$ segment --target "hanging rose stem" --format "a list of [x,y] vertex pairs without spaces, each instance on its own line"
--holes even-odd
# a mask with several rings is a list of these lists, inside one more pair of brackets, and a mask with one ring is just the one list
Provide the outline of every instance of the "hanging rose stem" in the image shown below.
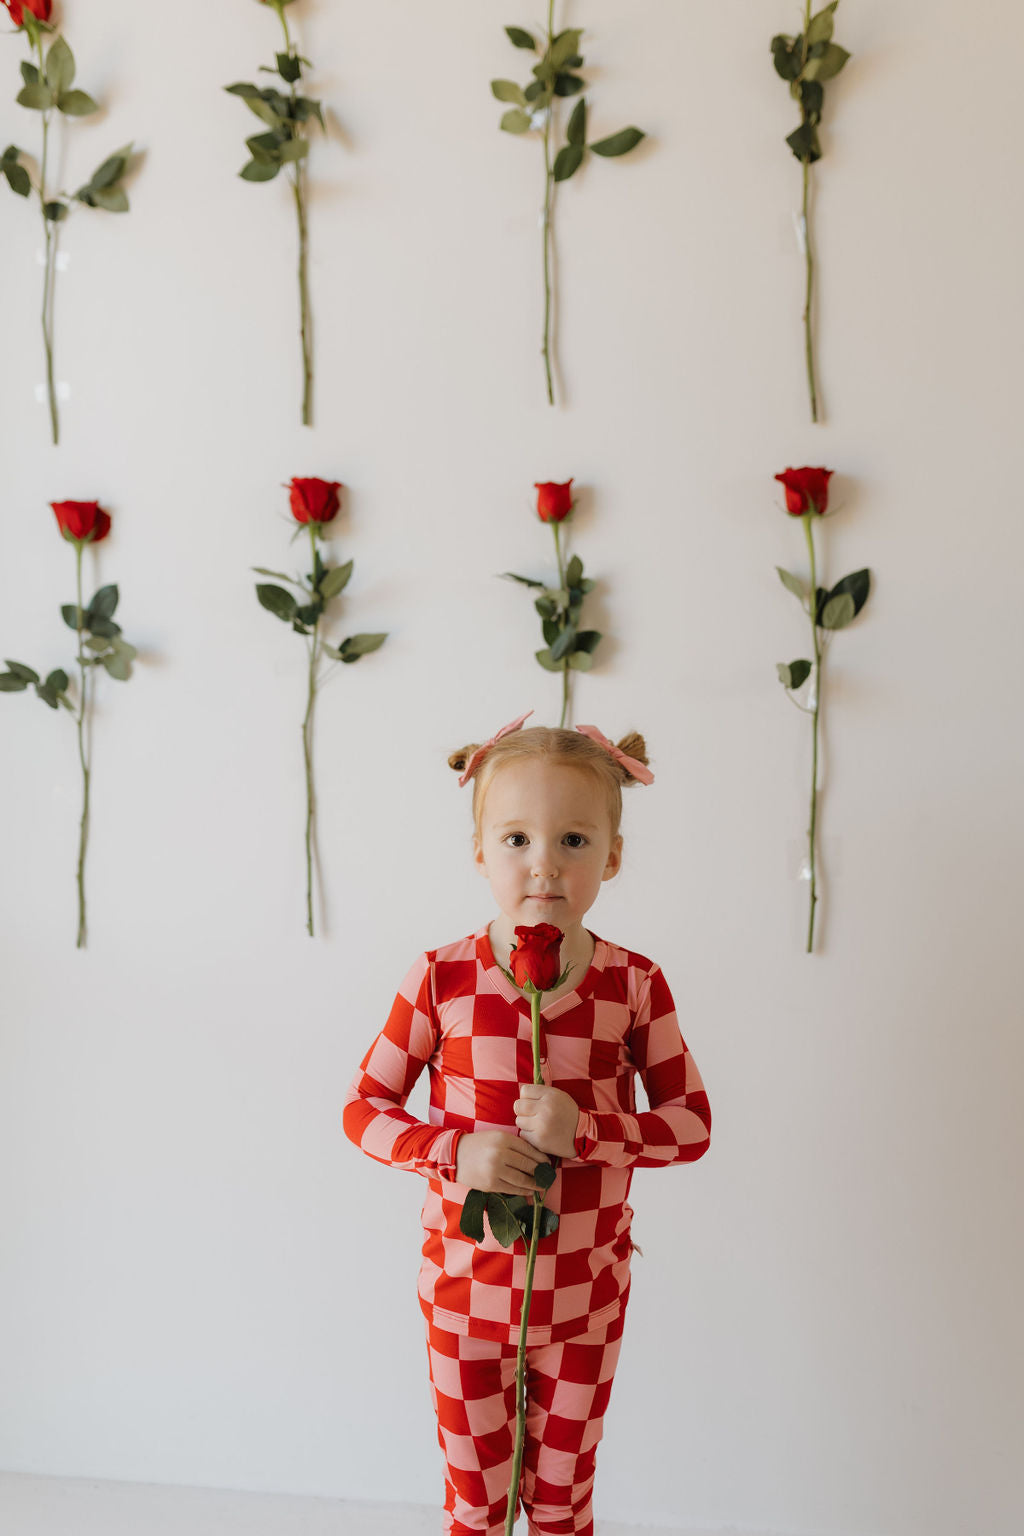
[[[812,422],[817,423],[818,413],[812,328],[813,278],[813,256],[809,217],[810,195],[810,161],[806,153],[802,158],[802,225],[805,262],[806,284],[804,315],[805,349]],[[802,39],[802,70],[807,61],[808,47],[807,36],[811,20],[811,0],[805,0],[805,15]]]
[[[42,110],[42,150],[38,191],[44,234],[44,280],[41,318],[47,369],[47,389],[52,441],[56,445],[59,440],[59,422],[54,375],[53,348],[53,311],[57,237],[56,225],[46,217],[48,148],[51,107]],[[45,81],[45,66],[41,33],[33,31],[38,60],[39,78]]]
[[[307,705],[302,727],[303,746],[307,797],[307,808],[305,832],[305,852],[307,879],[307,931],[310,937],[314,936],[313,891],[313,844],[315,809],[313,774],[313,721],[319,653],[319,618],[316,619],[309,642],[309,660]],[[317,554],[315,525],[311,521],[309,528],[313,554],[314,588]]]
[[819,742],[819,721],[822,687],[821,669],[823,656],[818,631],[816,563],[812,527],[813,507],[809,506],[802,517],[810,557],[810,612],[814,651],[812,730],[812,776],[809,830],[810,909],[806,952],[811,953],[813,948],[815,909],[817,901],[816,884],[816,831]]
[[[562,660],[563,684],[562,709],[559,724],[560,729],[565,727],[569,708],[570,671],[568,655]],[[554,533],[559,579],[559,586],[561,590],[567,590],[566,583],[566,573],[560,541],[559,529],[560,523],[555,520],[551,525]]]
[[[517,1415],[513,1460],[506,1513],[505,1536],[512,1536],[515,1521],[524,1447],[526,1399],[525,1382],[525,1364],[526,1342],[534,1273],[541,1223],[542,1194],[535,1192],[533,1198],[533,1224],[527,1258],[516,1369],[516,1393]],[[533,1078],[535,1084],[542,1084],[540,1054],[540,1013],[542,993],[533,989],[530,994],[532,1022]]]
[[84,948],[86,936],[86,905],[84,875],[89,823],[90,770],[88,760],[85,726],[87,710],[87,665],[83,649],[82,544],[76,541],[76,603],[77,657],[80,673],[80,699],[76,722],[79,755],[83,778],[83,799],[77,872],[78,906],[78,929],[76,947]]
[[[543,138],[545,163],[545,187],[542,229],[544,286],[545,290],[544,323],[542,350],[545,368],[548,404],[554,406],[554,399],[551,356],[551,322],[552,300],[550,261],[551,255],[551,220],[554,180],[550,148],[550,139],[555,97],[545,110]],[[554,0],[549,0],[548,33],[549,47],[553,39]]]
[[[292,184],[297,216],[299,240],[298,277],[300,301],[300,329],[303,365],[302,423],[307,426],[312,424],[312,393],[313,371],[311,323],[308,290],[308,244],[303,163],[300,158],[292,163]],[[283,28],[287,54],[291,57],[296,57],[283,5],[278,3],[276,7]],[[292,100],[296,99],[296,81],[291,81],[290,92]]]

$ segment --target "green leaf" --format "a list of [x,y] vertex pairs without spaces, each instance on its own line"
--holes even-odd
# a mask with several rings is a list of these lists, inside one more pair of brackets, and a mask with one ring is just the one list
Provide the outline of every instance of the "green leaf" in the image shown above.
[[525,106],[526,99],[523,89],[517,84],[511,81],[498,79],[491,81],[491,88],[493,96],[500,101],[508,103],[513,103],[519,106]]
[[535,580],[509,572],[500,573],[501,578],[510,579],[532,588],[544,588],[544,581]]
[[297,606],[294,617],[300,624],[307,626],[314,626],[322,615],[324,608],[323,600],[318,595],[312,602]]
[[556,1170],[550,1162],[541,1162],[535,1166],[535,1181],[538,1187],[543,1190],[550,1189],[556,1178]]
[[555,158],[553,169],[553,178],[555,182],[560,182],[570,179],[582,162],[584,151],[584,147],[580,144],[567,144],[561,148]]
[[356,661],[362,656],[377,650],[387,638],[387,632],[382,633],[364,633],[349,637],[343,641],[339,649],[342,661],[347,663]]
[[89,636],[84,643],[87,649],[96,652],[101,652],[105,651],[111,647],[111,640],[107,637]]
[[557,672],[564,670],[561,664],[553,660],[550,649],[546,648],[535,652],[536,659],[547,671]]
[[88,606],[87,613],[87,622],[96,616],[111,618],[116,611],[119,599],[119,592],[116,583],[99,588]]
[[553,661],[559,662],[573,649],[576,637],[576,629],[570,625],[565,628],[551,646],[551,656]]
[[558,607],[552,598],[545,596],[541,596],[535,600],[534,607],[543,620],[552,621],[558,611]]
[[823,87],[817,80],[809,79],[803,79],[798,83],[799,100],[805,120],[815,125],[820,121],[824,103],[824,92]]
[[606,157],[616,157],[626,154],[638,145],[646,135],[641,130],[630,126],[607,138],[591,144],[590,148],[593,152]]
[[355,561],[350,560],[345,564],[328,570],[318,584],[318,589],[325,602],[331,600],[343,591],[351,577]]
[[776,570],[783,585],[794,595],[803,602],[807,600],[809,593],[808,584],[800,577],[776,565]]
[[91,631],[93,635],[109,639],[113,639],[120,635],[121,631],[119,626],[113,620],[101,615],[94,616],[88,612],[85,617],[85,625]]
[[812,17],[807,32],[807,42],[809,46],[823,41],[827,41],[832,37],[834,24],[834,14],[839,0],[833,0],[825,8]]
[[30,85],[38,83],[40,78],[38,68],[33,64],[27,61],[22,61],[20,65],[20,69],[24,84]]
[[544,618],[542,624],[542,629],[543,637],[547,645],[551,646],[557,641],[562,632],[561,625],[553,618]]
[[473,1241],[482,1242],[484,1238],[483,1218],[486,1202],[486,1195],[478,1190],[469,1190],[460,1217],[460,1230]]
[[546,97],[548,89],[542,81],[535,80],[526,86],[524,93],[526,100],[532,106],[540,104],[539,98]]
[[19,92],[16,98],[17,103],[32,110],[47,110],[53,107],[55,103],[54,93],[48,86],[40,82],[32,85],[25,85]]
[[64,692],[69,687],[69,678],[67,673],[62,669],[57,668],[52,671],[45,680],[46,686],[58,693]]
[[5,658],[5,665],[11,674],[21,678],[28,683],[36,683],[40,681],[38,673],[25,664]]
[[590,652],[577,650],[571,653],[568,658],[568,665],[573,670],[577,670],[586,672],[592,670],[594,659]]
[[822,628],[833,631],[846,627],[855,617],[854,597],[847,591],[835,596],[830,596],[823,609],[820,622]]
[[559,1224],[559,1217],[555,1212],[545,1205],[541,1205],[539,1209],[531,1205],[525,1214],[526,1228],[525,1240],[529,1242],[532,1238],[534,1215],[539,1213],[539,1236],[540,1240],[556,1231]]
[[134,145],[130,144],[110,155],[97,169],[90,180],[90,186],[95,189],[100,189],[114,184],[121,179],[127,167],[128,161]]
[[579,46],[579,40],[582,34],[582,29],[567,29],[556,35],[552,43],[546,58],[552,71],[557,74],[567,64],[569,59],[578,54]]
[[67,116],[85,116],[99,111],[99,106],[89,94],[82,90],[74,89],[62,93],[58,96],[57,103],[58,109]]
[[586,82],[579,76],[567,72],[563,72],[557,75],[554,84],[554,94],[561,98],[567,98],[577,94],[585,88]]
[[577,631],[575,646],[575,651],[591,653],[595,651],[602,637],[602,632],[594,630]]
[[123,649],[118,649],[101,656],[100,662],[112,678],[123,681],[129,680],[131,675],[131,658]]
[[802,78],[809,82],[827,81],[838,74],[850,57],[850,53],[835,43],[830,43],[825,51],[819,56],[810,58],[805,65]]
[[777,670],[780,680],[787,689],[792,690],[799,689],[807,679],[812,669],[812,662],[801,658],[788,664],[777,664]]
[[75,74],[75,64],[71,49],[64,38],[58,35],[50,46],[45,63],[45,80],[54,93],[58,95],[68,90],[73,82]]
[[582,561],[578,555],[573,555],[568,564],[566,571],[566,581],[568,588],[577,587],[582,577],[583,567]]
[[267,132],[262,134],[254,135],[246,139],[246,144],[254,160],[264,163],[279,164],[281,159],[282,140],[280,135],[274,132]]
[[12,693],[24,691],[28,686],[27,681],[11,673],[0,673],[0,692]]
[[296,615],[297,605],[294,596],[282,588],[272,584],[257,584],[256,593],[259,601],[263,607],[280,619],[290,623]]
[[278,72],[287,83],[292,84],[299,80],[301,75],[301,65],[298,56],[277,52],[276,57]]
[[280,170],[280,164],[266,161],[259,161],[254,159],[247,163],[239,173],[241,178],[252,182],[265,182],[275,178]]
[[281,147],[280,154],[282,160],[287,163],[299,161],[307,156],[309,152],[310,144],[307,138],[299,136],[286,141]]
[[784,35],[778,35],[772,38],[771,44],[774,66],[781,78],[787,81],[795,81],[800,73],[800,38],[794,39]]
[[504,1248],[512,1247],[517,1238],[525,1238],[523,1222],[518,1218],[518,1207],[528,1209],[527,1202],[516,1197],[508,1197],[490,1192],[486,1197],[485,1206],[493,1237]]
[[506,26],[505,30],[511,42],[518,48],[527,49],[537,52],[537,45],[531,34],[524,29],[513,26]]
[[127,196],[123,189],[117,185],[112,187],[94,188],[91,193],[90,206],[94,206],[113,213],[129,211],[129,204]]
[[67,216],[69,211],[67,205],[59,201],[51,201],[44,204],[43,212],[46,220],[52,223],[58,223],[63,221]]
[[512,109],[503,114],[499,126],[501,130],[515,134],[521,134],[530,130],[531,126],[530,116],[524,111],[520,109]]
[[[60,611],[65,624],[71,629],[77,632],[79,625],[79,615],[80,611],[76,605],[63,605]],[[80,612],[84,621],[84,610]]]
[[566,131],[568,144],[581,147],[585,144],[587,106],[585,98],[581,98],[574,108],[569,118]]
[[835,598],[847,592],[852,598],[854,603],[854,616],[859,613],[866,603],[870,590],[871,577],[869,569],[862,569],[846,576],[836,583],[831,592],[830,597]]
[[786,137],[786,141],[796,158],[802,162],[805,160],[810,164],[821,158],[822,154],[816,128],[812,123],[802,123],[799,128]]
[[272,577],[289,582],[294,585],[300,585],[294,578],[280,572],[259,567],[251,568],[254,573]]
[[31,190],[31,182],[27,170],[15,161],[5,159],[2,163],[2,170],[13,192],[24,197],[28,196]]
[[36,692],[38,697],[51,708],[55,710],[59,709],[59,700],[56,691],[47,684],[41,682],[36,685]]

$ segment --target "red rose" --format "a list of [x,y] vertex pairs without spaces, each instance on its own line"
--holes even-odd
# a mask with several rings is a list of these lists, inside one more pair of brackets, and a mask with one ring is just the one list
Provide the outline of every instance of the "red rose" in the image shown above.
[[51,16],[52,8],[52,0],[1,0],[9,12],[15,27],[22,28],[24,21],[24,14],[26,10],[37,19],[43,22],[48,22]]
[[573,478],[566,482],[562,483],[548,482],[534,484],[538,492],[537,503],[537,513],[543,522],[561,522],[573,509],[572,490]]
[[555,925],[544,923],[538,925],[516,927],[517,946],[511,951],[510,968],[518,986],[523,989],[529,980],[540,993],[553,988],[561,973],[560,951],[563,935]]
[[68,541],[81,544],[101,542],[110,533],[111,521],[109,514],[99,508],[96,502],[67,501],[51,504],[63,537]]
[[329,482],[314,477],[310,478],[293,478],[290,484],[290,505],[293,516],[299,524],[317,523],[321,524],[331,521],[339,511],[339,492],[342,485],[338,482]]
[[786,507],[789,514],[800,517],[808,512],[820,515],[826,511],[828,503],[829,480],[834,472],[823,468],[802,467],[798,469],[789,469],[773,477],[784,485],[786,492]]

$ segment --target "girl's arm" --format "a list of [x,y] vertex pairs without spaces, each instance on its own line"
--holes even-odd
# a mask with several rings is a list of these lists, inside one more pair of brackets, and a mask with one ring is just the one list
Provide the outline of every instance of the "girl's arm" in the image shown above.
[[575,1135],[575,1157],[581,1161],[615,1167],[650,1167],[697,1160],[708,1150],[712,1116],[702,1079],[681,1035],[671,993],[660,968],[655,966],[641,988],[637,1012],[628,1042],[633,1061],[639,1071],[650,1106],[649,1111],[633,1114],[580,1110]]
[[423,954],[413,965],[396,995],[387,1023],[368,1051],[346,1095],[343,1117],[344,1131],[360,1149],[376,1160],[423,1174],[454,1181],[458,1139],[463,1133],[418,1121],[404,1111],[404,1105],[422,1069],[433,1054],[437,1044],[437,1027],[433,1004],[430,956]]

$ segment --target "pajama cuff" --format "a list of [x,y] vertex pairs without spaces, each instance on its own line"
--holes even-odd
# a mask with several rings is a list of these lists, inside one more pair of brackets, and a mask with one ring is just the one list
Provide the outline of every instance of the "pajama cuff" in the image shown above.
[[456,1167],[458,1142],[464,1131],[451,1129],[438,1138],[431,1150],[432,1157],[436,1162],[437,1175],[443,1180],[456,1182]]

